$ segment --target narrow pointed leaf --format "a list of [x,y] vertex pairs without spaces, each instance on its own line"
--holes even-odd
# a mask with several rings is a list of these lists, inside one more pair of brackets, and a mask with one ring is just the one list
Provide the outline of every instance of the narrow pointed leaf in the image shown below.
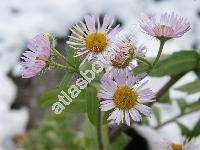
[[200,79],[198,79],[194,81],[189,83],[177,88],[177,90],[184,92],[188,92],[186,93],[191,94],[198,92],[200,92]]
[[165,59],[160,61],[155,67],[150,74],[152,76],[161,76],[168,75],[173,76],[177,75],[181,73],[190,71],[196,68],[198,64],[199,58],[199,56],[197,52],[195,51],[179,51],[181,52],[176,52],[172,54],[172,55]]

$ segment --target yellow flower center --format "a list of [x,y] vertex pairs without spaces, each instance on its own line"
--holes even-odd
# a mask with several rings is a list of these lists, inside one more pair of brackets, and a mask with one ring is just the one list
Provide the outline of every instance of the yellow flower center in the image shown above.
[[128,48],[129,52],[130,55],[134,55],[135,53],[136,47],[133,45],[129,43],[129,45],[128,43],[126,47]]
[[36,56],[35,61],[36,62],[40,62],[38,61],[42,60],[42,58],[38,56]]
[[87,36],[85,40],[85,42],[87,49],[88,49],[92,52],[95,53],[99,53],[103,52],[106,46],[107,46],[107,42],[108,42],[106,38],[105,34],[99,33],[95,32],[97,33],[93,33]]
[[41,60],[45,62],[45,65],[49,65],[50,59],[51,61],[51,57],[50,55],[47,61],[43,60],[40,56],[36,56],[35,59],[35,63],[37,63],[41,61]]
[[171,146],[172,150],[183,150],[183,146],[180,144],[172,144]]
[[116,68],[126,68],[129,64],[133,58],[134,53],[136,49],[137,48],[131,45],[132,44],[127,44],[126,47],[122,47],[128,50],[128,53],[126,54],[124,54],[124,58],[121,59],[123,60],[118,61],[113,59],[112,61],[111,59],[111,65]]
[[127,67],[129,63],[125,61],[126,62],[114,61],[116,60],[111,60],[111,63],[113,67],[118,68],[126,68]]
[[132,108],[136,103],[137,99],[137,95],[131,88],[124,86],[125,87],[121,87],[116,90],[113,97],[114,98],[114,102],[117,108],[118,107],[120,109],[124,110],[128,110]]
[[174,31],[172,27],[165,25],[159,25],[155,30],[159,31],[157,32],[162,32],[162,31],[167,29],[171,31],[173,34]]
[[168,27],[165,25],[161,25],[158,27],[162,30],[163,30]]

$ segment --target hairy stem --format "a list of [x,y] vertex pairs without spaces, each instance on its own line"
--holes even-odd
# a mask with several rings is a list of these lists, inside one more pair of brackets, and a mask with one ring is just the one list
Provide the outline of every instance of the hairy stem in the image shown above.
[[52,60],[51,60],[49,64],[49,65],[54,67],[60,69],[73,73],[76,71],[72,68],[67,67],[61,64],[59,64],[55,62]]
[[64,63],[66,63],[72,67],[73,68],[75,68],[75,66],[68,61],[63,55],[58,52],[58,49],[57,51],[54,47],[52,50],[55,55]]
[[152,68],[152,64],[147,60],[141,57],[135,57],[140,61],[145,63],[151,68]]

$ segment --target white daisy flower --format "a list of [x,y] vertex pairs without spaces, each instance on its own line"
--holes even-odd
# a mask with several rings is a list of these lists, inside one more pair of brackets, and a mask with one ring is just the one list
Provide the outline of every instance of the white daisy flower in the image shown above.
[[147,81],[139,85],[139,81],[141,80],[141,76],[134,76],[131,71],[125,70],[127,71],[121,70],[121,71],[114,73],[116,74],[108,75],[104,76],[101,80],[101,89],[98,94],[98,98],[103,99],[100,103],[100,107],[101,111],[115,110],[111,113],[111,114],[108,119],[118,124],[118,125],[125,120],[125,123],[130,126],[131,118],[136,122],[140,122],[142,118],[140,114],[138,113],[140,112],[146,116],[149,116],[151,113],[151,108],[143,104],[144,103],[152,102],[156,100],[155,95],[150,88],[143,88]]
[[144,126],[134,125],[133,127],[145,138],[146,138],[149,144],[151,150],[200,150],[200,136],[193,138],[190,141],[186,140],[183,136],[182,140],[179,140],[173,141],[167,138],[162,136],[158,131],[148,126]]
[[68,45],[76,50],[76,54],[74,57],[82,56],[82,55],[86,56],[83,62],[87,60],[91,60],[93,58],[99,59],[98,58],[103,56],[108,48],[111,42],[112,37],[116,35],[117,32],[119,32],[119,25],[118,25],[112,29],[113,24],[114,22],[114,18],[108,15],[104,16],[103,22],[100,26],[100,22],[99,18],[94,15],[86,15],[84,18],[85,22],[84,24],[81,20],[79,24],[74,25],[72,29],[70,29],[72,33],[69,37],[69,41],[66,41]]
[[171,142],[166,142],[166,148],[167,146],[166,150],[200,150],[200,137],[198,138],[194,138],[189,141],[189,142],[186,140],[182,140],[182,143],[177,143],[179,144]]
[[154,149],[159,150],[159,149],[166,150],[199,150],[200,148],[200,137],[198,138],[194,138],[189,141],[187,139],[186,141],[184,137],[182,141],[183,142],[177,143],[175,143],[171,141],[166,139],[162,139],[162,141],[160,143],[154,144],[154,147],[157,147]]
[[102,61],[105,67],[107,72],[112,72],[112,71],[128,69],[131,70],[135,67],[137,66],[136,57],[144,57],[146,52],[146,47],[143,45],[139,45],[137,41],[136,42],[136,37],[131,31],[123,30],[117,34],[112,43],[111,50],[108,55],[103,58]]

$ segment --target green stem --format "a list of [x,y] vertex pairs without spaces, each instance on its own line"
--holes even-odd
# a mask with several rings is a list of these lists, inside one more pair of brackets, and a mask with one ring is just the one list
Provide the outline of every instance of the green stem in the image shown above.
[[200,108],[198,107],[197,107],[194,109],[189,111],[184,113],[185,114],[180,114],[169,120],[155,127],[155,129],[158,129],[168,124],[173,122],[182,117],[186,115],[188,115],[197,111],[199,111]]
[[75,70],[71,68],[69,68],[61,64],[59,64],[55,62],[52,60],[49,62],[49,65],[54,67],[60,69],[70,72],[73,72],[71,73],[75,72]]
[[103,150],[104,149],[103,146],[102,133],[102,129],[101,124],[102,126],[101,117],[101,112],[102,111],[98,110],[98,117],[97,115],[98,119],[98,123],[96,128],[97,132],[97,134],[98,146],[99,150]]
[[[67,71],[69,71],[75,73],[79,76],[82,77],[82,76],[79,71],[80,70],[77,70],[75,66],[72,64],[62,55],[54,48],[52,50],[55,55],[61,60],[65,63],[66,63],[72,68],[69,68],[60,64],[58,64],[53,61],[50,62],[52,66],[56,67],[57,68],[63,69]],[[102,132],[102,129],[101,124],[102,126],[101,117],[101,113],[99,109],[98,112],[98,123],[96,128],[97,132],[98,145],[99,149],[99,150],[103,150]],[[89,86],[92,86],[90,83]]]
[[147,63],[145,64],[150,65],[148,66],[152,68],[152,64],[147,60],[141,57],[135,57],[142,62]]
[[186,72],[180,74],[179,75],[173,76],[171,76],[171,79],[157,92],[156,97],[158,100],[171,88],[174,84],[186,74]]
[[153,67],[155,67],[155,66],[158,62],[162,53],[163,48],[166,41],[167,40],[160,40],[160,45],[158,53],[153,63]]
[[[178,75],[170,77],[172,78],[157,92],[156,96],[157,102],[161,102],[160,99],[164,94],[168,92],[171,87],[180,79],[187,73],[185,72]],[[149,106],[151,106],[155,103],[150,103]]]
[[74,68],[76,67],[72,64],[61,54],[54,48],[52,50],[55,55],[62,61],[65,63],[66,63],[72,67],[73,68]]
[[65,57],[61,54],[54,48],[52,48],[52,52],[60,59],[62,60],[60,61],[66,62],[66,61]]

